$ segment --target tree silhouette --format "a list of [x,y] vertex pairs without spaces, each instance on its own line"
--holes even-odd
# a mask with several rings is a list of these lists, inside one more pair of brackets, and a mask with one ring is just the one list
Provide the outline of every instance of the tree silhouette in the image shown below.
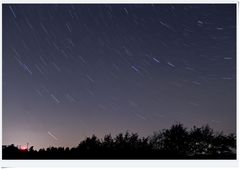
[[45,149],[34,150],[33,146],[26,150],[22,150],[12,144],[8,146],[3,146],[3,159],[236,159],[236,135],[233,134],[225,135],[222,132],[218,133],[214,132],[208,125],[200,127],[194,126],[189,130],[179,123],[173,125],[168,129],[161,130],[148,137],[141,137],[141,139],[137,133],[131,133],[127,131],[124,133],[120,133],[114,137],[110,134],[104,136],[102,140],[93,135],[81,141],[77,147],[70,148],[58,147],[49,147]]
[[182,124],[175,124],[177,125],[173,125],[170,129],[164,130],[162,134],[163,138],[163,150],[169,153],[174,154],[177,156],[180,155],[182,156],[186,154],[186,152],[188,145],[188,141],[189,137],[186,128],[184,128]]

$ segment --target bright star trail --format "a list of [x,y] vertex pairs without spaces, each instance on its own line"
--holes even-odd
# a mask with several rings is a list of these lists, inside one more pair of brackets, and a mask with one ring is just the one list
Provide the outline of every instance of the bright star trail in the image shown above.
[[109,133],[113,135],[127,131],[137,132],[142,136],[147,136],[158,130],[169,127],[176,122],[182,122],[186,127],[199,126],[207,124],[217,131],[236,132],[236,8],[234,4],[193,4],[178,5],[174,4],[127,4],[111,5],[107,4],[97,5],[77,4],[51,5],[3,4],[3,11],[3,125],[3,144],[23,145],[27,143],[37,149],[42,147],[57,146],[77,146],[82,139],[93,134],[100,138]]
[[52,134],[52,133],[48,131],[48,133],[53,139],[58,140],[58,138]]

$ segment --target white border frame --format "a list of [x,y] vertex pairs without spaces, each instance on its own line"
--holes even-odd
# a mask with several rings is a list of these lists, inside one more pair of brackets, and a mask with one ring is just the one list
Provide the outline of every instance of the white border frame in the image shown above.
[[[188,167],[239,167],[239,153],[240,155],[239,146],[239,141],[240,137],[238,127],[239,129],[239,111],[238,106],[236,108],[236,120],[237,148],[237,160],[2,160],[2,146],[1,146],[0,151],[0,155],[1,159],[0,166],[3,167],[61,167],[82,167],[86,168],[91,167],[106,167],[110,168],[115,167],[149,167]],[[137,4],[149,4],[153,3],[158,4],[236,4],[236,23],[237,27],[236,32],[237,39],[236,50],[236,62],[237,74],[236,105],[239,105],[240,105],[239,97],[239,93],[238,86],[240,81],[238,76],[239,72],[238,66],[240,66],[238,56],[239,58],[239,51],[240,47],[239,42],[239,1],[235,0],[220,0],[216,1],[202,0],[163,0],[103,0],[105,1],[97,0],[47,0],[38,0],[33,2],[30,0],[2,0],[0,10],[0,19],[2,24],[2,5],[7,3],[11,4],[18,3],[25,4],[23,3],[40,4],[55,4],[53,3],[62,4],[112,4],[122,4],[120,3],[128,4],[132,3]],[[1,112],[0,121],[1,128],[0,133],[0,141],[1,145],[2,145],[2,57],[0,57],[0,87],[1,85],[0,94],[0,108]],[[0,48],[1,56],[2,54],[2,26],[1,24],[0,31],[1,43]]]
[[62,167],[94,167],[92,168],[101,167],[107,168],[118,167],[133,167],[144,168],[149,167],[147,168],[164,167],[222,167],[237,167],[238,165],[238,161],[236,160],[2,160],[2,166],[7,167]]

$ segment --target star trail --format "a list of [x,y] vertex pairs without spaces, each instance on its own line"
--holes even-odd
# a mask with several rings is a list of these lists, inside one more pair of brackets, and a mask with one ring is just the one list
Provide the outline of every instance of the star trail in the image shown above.
[[3,4],[3,125],[3,144],[10,144],[21,145],[28,143],[36,148],[52,146],[75,146],[87,136],[95,134],[99,137],[109,133],[115,134],[129,130],[146,136],[160,129],[167,128],[176,122],[180,122],[187,126],[208,124],[217,131],[236,132],[236,4],[110,4]]

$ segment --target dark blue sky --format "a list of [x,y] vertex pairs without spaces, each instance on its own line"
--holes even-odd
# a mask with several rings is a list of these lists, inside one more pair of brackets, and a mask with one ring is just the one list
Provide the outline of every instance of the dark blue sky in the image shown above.
[[3,4],[3,144],[13,144],[22,145],[28,142],[36,148],[52,146],[75,146],[85,137],[94,134],[100,137],[109,133],[116,134],[127,130],[137,132],[143,136],[149,135],[162,128],[167,128],[175,122],[182,122],[186,127],[199,126],[208,124],[218,131],[231,132],[236,132],[236,4],[215,4],[207,5],[192,4],[178,5],[174,4],[144,5],[85,5],[81,4],[65,5],[23,5]]

